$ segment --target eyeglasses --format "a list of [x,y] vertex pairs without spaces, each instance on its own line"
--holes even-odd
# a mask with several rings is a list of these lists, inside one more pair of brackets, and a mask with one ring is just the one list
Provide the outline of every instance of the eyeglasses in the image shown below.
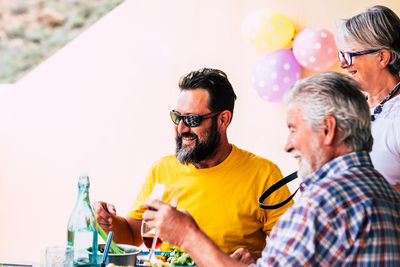
[[351,66],[352,64],[352,57],[357,56],[369,54],[374,53],[379,51],[379,49],[376,49],[372,50],[367,50],[356,52],[346,52],[338,51],[339,62],[340,61],[341,62],[345,61],[346,65]]
[[221,112],[216,112],[203,115],[191,115],[193,114],[186,115],[182,115],[177,112],[174,110],[173,110],[169,112],[172,120],[175,125],[178,125],[181,120],[183,120],[184,124],[188,127],[198,127],[201,123],[201,121],[206,119],[211,118],[219,114]]

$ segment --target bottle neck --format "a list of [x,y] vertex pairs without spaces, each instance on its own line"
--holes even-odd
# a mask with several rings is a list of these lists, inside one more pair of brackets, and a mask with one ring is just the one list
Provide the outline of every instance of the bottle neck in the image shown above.
[[83,175],[79,177],[78,186],[79,192],[78,199],[77,203],[86,203],[90,205],[89,196],[89,189],[90,185],[89,178],[87,175]]
[[78,197],[77,201],[77,205],[81,204],[85,204],[90,205],[89,194],[89,187],[87,186],[80,186],[79,189]]

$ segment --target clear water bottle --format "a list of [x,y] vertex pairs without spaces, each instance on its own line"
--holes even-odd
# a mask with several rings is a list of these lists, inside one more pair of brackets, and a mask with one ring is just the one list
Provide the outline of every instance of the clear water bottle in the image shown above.
[[68,245],[72,246],[74,251],[74,266],[96,266],[97,262],[98,236],[96,228],[96,221],[94,213],[90,204],[89,195],[89,177],[86,175],[81,175],[78,182],[79,194],[74,208],[70,216],[68,224]]

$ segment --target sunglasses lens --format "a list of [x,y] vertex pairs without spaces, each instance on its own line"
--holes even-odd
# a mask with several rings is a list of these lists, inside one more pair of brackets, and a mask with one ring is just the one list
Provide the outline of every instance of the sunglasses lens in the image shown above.
[[201,118],[199,117],[201,116],[195,115],[188,115],[184,117],[183,118],[183,119],[186,125],[190,127],[196,127],[200,125]]
[[175,125],[179,125],[180,121],[183,120],[184,124],[189,127],[197,127],[200,125],[202,118],[202,116],[198,115],[181,115],[175,111],[173,109],[171,112],[170,110],[170,115],[171,119]]
[[180,121],[180,115],[173,111],[171,111],[170,114],[170,116],[174,124],[178,125]]

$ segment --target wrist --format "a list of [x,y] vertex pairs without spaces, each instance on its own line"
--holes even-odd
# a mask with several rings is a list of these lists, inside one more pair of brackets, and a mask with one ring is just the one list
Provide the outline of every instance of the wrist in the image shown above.
[[191,248],[193,248],[193,244],[196,244],[198,240],[200,240],[202,237],[203,232],[197,227],[191,227],[184,231],[182,237],[181,244],[178,244],[178,246],[188,253],[192,252],[191,251]]

